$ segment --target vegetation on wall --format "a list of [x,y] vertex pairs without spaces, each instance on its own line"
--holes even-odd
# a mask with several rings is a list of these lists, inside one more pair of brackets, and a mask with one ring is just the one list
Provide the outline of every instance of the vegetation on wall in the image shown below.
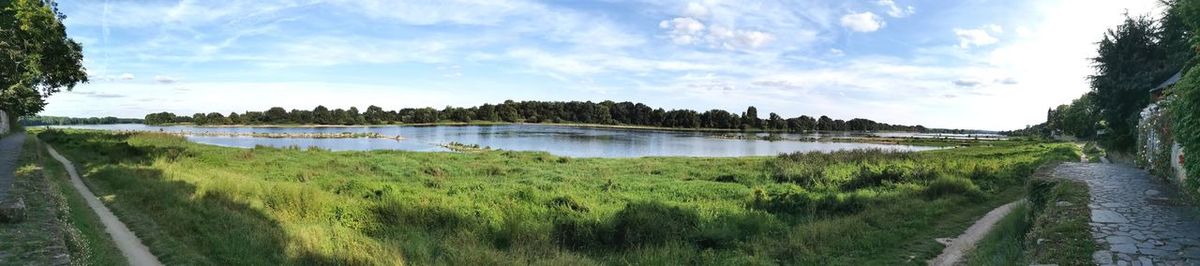
[[[1175,101],[1173,106],[1175,135],[1176,139],[1182,146],[1186,154],[1183,159],[1187,175],[1187,184],[1191,191],[1200,193],[1200,68],[1193,67],[1176,86],[1178,100]],[[1177,160],[1181,158],[1170,158]]]
[[815,117],[803,116],[786,119],[775,113],[770,113],[767,120],[761,119],[756,108],[752,106],[740,114],[717,109],[701,112],[686,109],[666,110],[662,108],[653,108],[641,103],[604,101],[598,103],[590,102],[514,101],[510,100],[499,104],[486,104],[471,108],[449,107],[440,110],[432,108],[407,108],[391,111],[372,105],[362,112],[354,106],[346,110],[340,108],[331,110],[324,106],[318,106],[312,110],[286,110],[280,107],[274,107],[262,112],[250,111],[225,115],[218,113],[198,113],[188,117],[167,112],[148,114],[145,118],[145,124],[191,123],[205,125],[304,124],[329,125],[373,125],[398,123],[425,124],[450,121],[464,123],[476,121],[542,123],[573,123],[646,126],[655,127],[796,131],[815,130],[846,131],[927,131],[925,127],[886,124],[859,118],[849,120],[833,119],[826,116]]
[[[1173,125],[1176,140],[1181,144],[1186,155],[1182,158],[1170,158],[1174,160],[1182,160],[1187,171],[1187,186],[1191,192],[1200,193],[1200,68],[1195,67],[1197,58],[1193,58],[1187,67],[1186,71],[1181,80],[1174,87],[1177,99],[1170,106],[1174,118]],[[1194,33],[1200,30],[1200,0],[1180,0],[1175,2],[1171,11],[1178,19],[1182,20],[1181,24],[1185,25]],[[1192,33],[1191,46],[1193,50],[1200,50],[1200,36]]]

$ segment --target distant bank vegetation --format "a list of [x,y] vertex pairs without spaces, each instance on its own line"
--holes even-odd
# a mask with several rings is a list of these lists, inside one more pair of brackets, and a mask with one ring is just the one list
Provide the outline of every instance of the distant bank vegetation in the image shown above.
[[814,117],[805,116],[786,118],[771,112],[766,119],[761,119],[756,108],[752,106],[740,114],[716,109],[700,112],[684,109],[668,110],[653,108],[641,103],[604,101],[599,103],[589,102],[514,101],[510,100],[499,104],[486,104],[471,108],[449,107],[440,110],[432,108],[407,108],[389,111],[373,105],[361,112],[356,108],[331,110],[324,106],[318,106],[312,110],[286,110],[280,107],[274,107],[262,112],[250,111],[225,115],[220,113],[197,113],[191,116],[180,116],[167,112],[147,114],[144,123],[151,125],[186,123],[201,125],[286,125],[290,124],[307,125],[344,125],[425,124],[445,122],[477,122],[570,123],[643,126],[654,127],[794,131],[817,130],[846,131],[928,131],[924,126],[895,125],[859,118],[849,120],[833,119],[826,116]]
[[72,117],[50,116],[27,116],[20,118],[18,123],[23,126],[63,125],[85,125],[108,124],[144,123],[143,119],[108,117],[96,117],[80,118]]

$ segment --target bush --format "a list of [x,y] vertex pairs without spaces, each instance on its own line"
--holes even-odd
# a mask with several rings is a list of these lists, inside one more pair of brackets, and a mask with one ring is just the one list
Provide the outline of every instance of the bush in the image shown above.
[[944,176],[936,179],[928,184],[924,191],[925,196],[934,199],[946,196],[947,195],[960,195],[975,199],[981,199],[984,195],[980,188],[969,179],[958,177]]

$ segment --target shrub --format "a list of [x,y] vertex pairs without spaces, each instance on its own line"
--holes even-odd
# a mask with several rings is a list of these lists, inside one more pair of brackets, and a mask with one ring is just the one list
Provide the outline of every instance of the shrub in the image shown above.
[[980,188],[969,179],[958,177],[944,176],[936,179],[928,184],[924,191],[925,196],[934,199],[946,196],[947,195],[960,195],[975,199],[981,199],[984,195]]

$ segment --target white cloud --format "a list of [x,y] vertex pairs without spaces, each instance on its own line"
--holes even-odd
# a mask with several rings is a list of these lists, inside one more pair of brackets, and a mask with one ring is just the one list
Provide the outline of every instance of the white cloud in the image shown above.
[[664,20],[659,23],[659,27],[668,31],[668,34],[674,43],[683,45],[692,44],[698,41],[701,37],[705,28],[704,24],[697,20],[689,17],[679,17],[668,20]]
[[902,8],[899,6],[892,0],[880,0],[876,3],[887,8],[887,14],[892,17],[899,18],[910,16],[916,12],[915,7],[911,6],[912,5]]
[[157,75],[153,78],[155,82],[165,84],[169,84],[174,83],[178,81],[179,80],[175,78],[170,76],[162,75]]
[[674,44],[685,45],[705,43],[713,47],[732,50],[746,48],[759,48],[776,39],[771,33],[753,30],[740,30],[718,25],[706,26],[698,20],[688,17],[678,17],[668,20],[664,20],[659,23],[659,27],[665,30]]
[[133,74],[129,73],[124,73],[119,76],[119,79],[124,80],[132,80],[136,77]]
[[843,50],[835,48],[830,48],[829,53],[831,55],[837,57],[844,56],[845,54],[845,52]]
[[691,17],[705,18],[705,17],[709,16],[710,12],[708,8],[701,4],[694,2],[689,2],[684,10],[683,14],[686,16]]
[[873,32],[878,30],[885,25],[884,21],[878,16],[871,12],[864,12],[860,13],[853,13],[842,16],[840,21],[842,26],[857,32]]
[[991,36],[985,29],[965,29],[955,28],[953,30],[959,41],[959,48],[969,48],[973,46],[977,47],[986,46],[997,43],[999,40],[995,37]]

